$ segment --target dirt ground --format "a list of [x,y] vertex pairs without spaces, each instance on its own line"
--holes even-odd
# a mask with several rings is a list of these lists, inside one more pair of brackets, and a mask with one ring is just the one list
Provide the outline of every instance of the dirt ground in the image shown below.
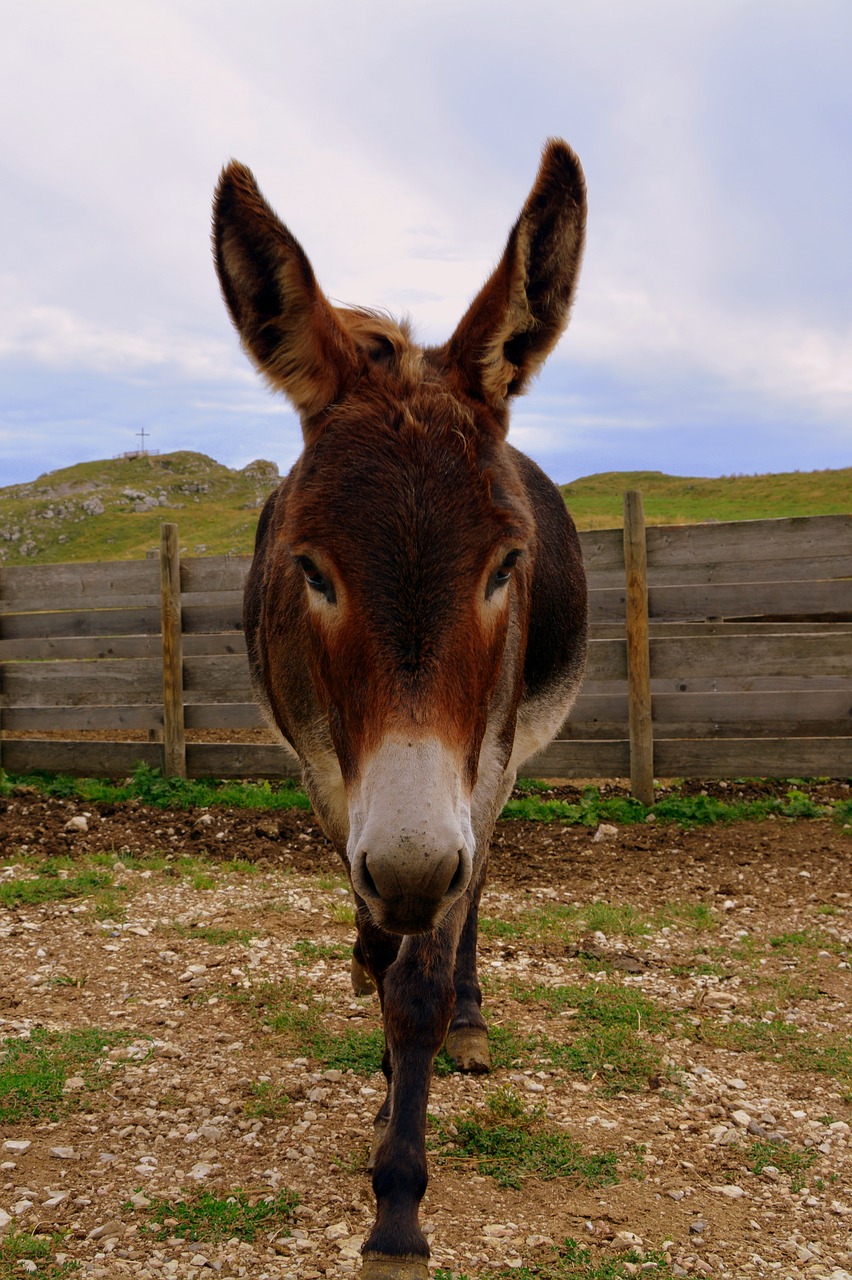
[[[590,1151],[618,1154],[618,1182],[597,1187],[531,1175],[507,1188],[432,1140],[429,1189],[422,1209],[434,1266],[469,1275],[545,1262],[567,1236],[606,1260],[634,1243],[639,1252],[620,1274],[809,1277],[852,1277],[852,999],[852,833],[829,820],[776,820],[690,829],[659,825],[623,826],[611,831],[512,821],[499,823],[482,914],[481,966],[488,1021],[519,1036],[571,1043],[578,1009],[554,1011],[529,992],[562,986],[638,992],[665,1011],[667,1022],[636,1037],[659,1066],[636,1088],[613,1088],[606,1071],[580,1072],[527,1052],[485,1077],[435,1076],[430,1103],[434,1131],[483,1110],[497,1089],[510,1090]],[[88,867],[110,874],[109,890],[0,911],[0,1040],[86,1027],[125,1033],[88,1068],[67,1078],[56,1118],[33,1114],[3,1126],[0,1140],[0,1222],[9,1230],[62,1232],[53,1263],[74,1260],[83,1276],[305,1278],[350,1276],[372,1217],[372,1194],[363,1162],[382,1077],[326,1067],[272,1025],[257,996],[274,984],[304,992],[303,1009],[323,999],[323,1026],[334,1037],[379,1027],[375,999],[352,996],[346,954],[351,938],[347,891],[335,856],[309,816],[296,812],[152,811],[137,803],[94,806],[22,790],[0,803],[0,887],[33,879],[47,858],[61,879]],[[252,1242],[158,1239],[147,1229],[149,1201],[159,1196],[175,1201],[197,1193],[273,1195],[286,1186],[301,1199],[288,1233],[263,1231]],[[582,925],[594,902],[617,906],[609,931]],[[792,1035],[769,1044],[756,1033],[782,1024]],[[814,798],[849,797],[848,785],[828,784]],[[646,1250],[661,1250],[667,1262],[641,1270]]]

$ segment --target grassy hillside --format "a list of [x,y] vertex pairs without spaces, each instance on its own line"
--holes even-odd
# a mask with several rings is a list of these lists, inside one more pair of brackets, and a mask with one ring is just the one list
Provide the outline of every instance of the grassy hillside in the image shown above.
[[[44,475],[32,482],[0,489],[0,564],[139,558],[158,546],[160,523],[171,520],[178,523],[182,548],[190,555],[250,553],[260,507],[279,479],[275,463],[257,460],[241,470],[230,469],[201,454],[179,451],[174,454],[84,463]],[[657,524],[840,513],[852,510],[852,467],[840,470],[710,479],[673,477],[659,472],[613,472],[584,477],[561,488],[580,529],[616,527],[622,523],[622,493],[630,487],[642,490],[648,523]]]
[[659,472],[612,472],[595,474],[559,487],[579,529],[622,527],[623,522],[623,492],[631,488],[642,492],[646,523],[658,525],[850,513],[852,509],[852,471],[851,467],[831,470],[713,478],[695,478],[672,476]]
[[159,545],[159,524],[171,520],[179,525],[181,544],[188,554],[246,553],[251,550],[260,507],[279,479],[276,464],[257,460],[241,470],[232,470],[199,453],[187,452],[84,463],[43,475],[33,482],[0,489],[0,564],[140,558]]

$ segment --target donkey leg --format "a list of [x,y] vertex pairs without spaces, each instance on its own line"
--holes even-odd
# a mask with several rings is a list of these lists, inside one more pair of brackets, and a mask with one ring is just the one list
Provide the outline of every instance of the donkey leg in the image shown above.
[[418,1221],[419,1205],[428,1183],[425,1144],[426,1111],[434,1057],[444,1039],[455,999],[452,978],[461,912],[454,923],[449,916],[439,933],[405,937],[396,961],[383,977],[383,1008],[386,1040],[392,1074],[392,1103],[384,1133],[374,1152],[373,1186],[377,1203],[377,1219],[363,1249],[362,1280],[426,1280],[429,1248]]
[[376,991],[376,985],[367,967],[366,959],[359,934],[354,945],[351,961],[350,973],[353,991],[356,996],[365,996]]
[[[397,957],[401,941],[399,935],[391,935],[377,929],[373,923],[361,899],[356,894],[357,920],[357,936],[353,951],[351,973],[355,994],[366,994],[377,989],[382,1008],[384,1008],[384,983],[387,970]],[[386,1081],[386,1096],[373,1121],[374,1131],[371,1153],[368,1160],[368,1172],[373,1170],[377,1151],[383,1139],[391,1114],[393,1102],[393,1086],[391,1057],[386,1041],[382,1061],[382,1068]],[[356,967],[358,973],[368,985],[360,991],[356,985]]]
[[473,894],[459,943],[454,973],[455,1005],[446,1042],[447,1053],[457,1068],[464,1072],[487,1073],[492,1069],[486,1024],[481,1012],[482,994],[477,975],[477,953],[478,909],[483,877]]

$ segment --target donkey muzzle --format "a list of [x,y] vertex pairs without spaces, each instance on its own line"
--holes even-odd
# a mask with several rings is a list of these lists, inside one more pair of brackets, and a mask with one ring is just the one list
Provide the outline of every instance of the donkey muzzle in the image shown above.
[[436,927],[469,885],[473,868],[474,841],[470,821],[469,802],[463,798],[459,774],[450,755],[440,742],[402,742],[384,743],[362,769],[361,778],[350,801],[349,861],[353,887],[366,905],[375,923],[387,931],[404,934],[427,932]]

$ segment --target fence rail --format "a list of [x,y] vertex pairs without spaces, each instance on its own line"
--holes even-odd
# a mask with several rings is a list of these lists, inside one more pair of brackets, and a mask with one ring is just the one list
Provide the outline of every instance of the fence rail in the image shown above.
[[[591,640],[587,673],[573,714],[554,742],[528,765],[525,772],[550,777],[630,777],[635,795],[650,799],[653,776],[852,776],[852,516],[839,516],[645,528],[640,495],[625,495],[625,529],[580,534],[590,587]],[[241,623],[241,597],[250,557],[183,558],[178,551],[177,526],[164,525],[160,560],[0,567],[0,762],[10,772],[44,769],[86,774],[122,775],[140,761],[192,776],[281,776],[297,772],[289,753],[272,742],[196,741],[192,735],[262,728],[264,723],[252,700]]]

